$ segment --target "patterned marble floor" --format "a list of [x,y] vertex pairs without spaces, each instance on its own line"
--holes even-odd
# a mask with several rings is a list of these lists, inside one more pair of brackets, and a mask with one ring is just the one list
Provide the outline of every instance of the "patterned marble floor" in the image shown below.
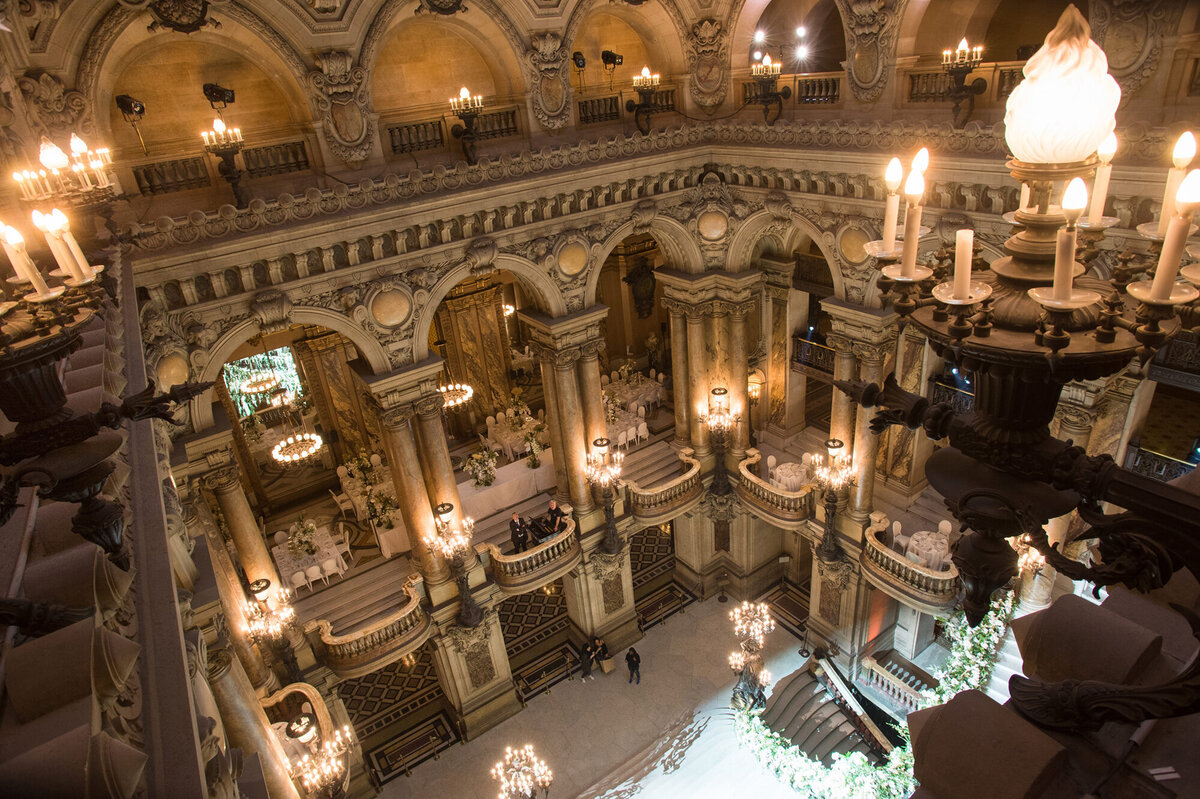
[[[595,681],[560,683],[549,696],[541,696],[520,713],[476,739],[443,752],[439,761],[426,763],[385,785],[380,797],[489,797],[497,792],[488,772],[507,746],[532,743],[554,771],[553,795],[559,799],[613,797],[649,799],[676,799],[680,796],[753,796],[757,799],[796,797],[735,744],[727,703],[733,680],[725,659],[735,643],[727,613],[731,605],[711,600],[689,606],[687,614],[651,630],[636,646],[644,661],[641,685],[628,685],[621,652],[614,653],[621,668],[609,675],[597,674]],[[794,637],[778,630],[767,641],[768,667],[774,675],[787,675],[802,664]]]

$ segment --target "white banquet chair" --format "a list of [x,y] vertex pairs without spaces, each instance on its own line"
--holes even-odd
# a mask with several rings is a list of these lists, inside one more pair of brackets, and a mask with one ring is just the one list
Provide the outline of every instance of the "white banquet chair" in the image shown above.
[[295,571],[290,577],[290,581],[291,587],[294,591],[298,591],[302,587],[306,587],[311,590],[311,584],[308,580],[304,571]]
[[338,536],[334,539],[335,547],[346,570],[353,566],[354,558],[349,542],[349,536],[346,525],[339,523],[338,528]]
[[646,416],[646,410],[645,406],[639,404],[637,407],[637,416],[643,420]]
[[332,558],[324,559],[320,565],[320,569],[328,583],[328,578],[335,575],[342,576],[344,569],[340,557]]
[[377,453],[370,455],[370,464],[377,469],[381,469],[383,464],[381,456]]
[[656,372],[655,368],[651,367],[649,370],[649,378],[653,381],[656,377]]
[[339,465],[336,470],[337,476],[343,480],[348,477],[348,472],[347,468],[343,465]]
[[616,370],[612,370],[614,371],[611,371],[610,376],[611,380],[615,382],[619,379],[619,374]]
[[624,430],[618,434],[617,439],[617,448],[627,448],[627,434]]
[[647,423],[643,421],[639,423],[637,430],[637,438],[639,443],[649,438],[649,432]]
[[768,455],[767,460],[767,473],[768,479],[773,479],[777,462],[776,456],[772,455]]
[[340,514],[345,518],[348,511],[353,513],[357,519],[357,513],[354,505],[347,494],[339,494],[331,490],[329,492]]
[[609,385],[610,381],[610,376],[602,374],[600,378],[600,383],[602,387]]
[[280,530],[273,534],[273,538],[275,545],[282,545],[286,543],[288,538],[288,532],[284,530]]
[[488,415],[485,420],[486,425],[489,430],[494,426],[496,421],[494,415]]
[[319,579],[327,585],[328,585],[328,578],[322,573],[322,569],[320,565],[314,565],[309,567],[305,571],[305,575],[311,588],[315,583],[315,581]]
[[663,384],[665,380],[665,373],[660,372],[657,379],[660,384]]
[[627,446],[634,446],[637,441],[637,430],[636,425],[629,427],[626,433]]

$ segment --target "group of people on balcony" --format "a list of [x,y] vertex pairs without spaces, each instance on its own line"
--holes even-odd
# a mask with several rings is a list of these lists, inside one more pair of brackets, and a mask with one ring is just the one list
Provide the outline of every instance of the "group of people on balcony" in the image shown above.
[[510,531],[510,537],[514,550],[514,554],[526,551],[529,547],[530,541],[536,546],[555,536],[563,530],[566,524],[566,514],[557,504],[555,500],[549,500],[547,513],[542,517],[529,520],[521,517],[517,511],[513,512],[509,523]]

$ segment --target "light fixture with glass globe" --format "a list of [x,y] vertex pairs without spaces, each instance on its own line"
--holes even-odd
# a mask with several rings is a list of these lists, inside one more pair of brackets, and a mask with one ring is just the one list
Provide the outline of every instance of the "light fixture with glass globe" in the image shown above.
[[491,772],[492,776],[500,785],[499,799],[536,799],[539,788],[543,799],[549,795],[549,788],[553,781],[553,773],[544,761],[538,758],[532,744],[527,744],[517,750],[507,746],[504,760],[496,763]]
[[616,527],[614,510],[616,489],[619,485],[622,471],[623,454],[613,450],[609,439],[602,437],[594,440],[592,450],[588,455],[585,467],[585,477],[589,484],[602,490],[602,504],[605,516],[605,535],[600,547],[604,553],[614,554],[620,551],[621,543]]
[[287,727],[287,734],[291,736],[293,725],[304,724],[301,735],[293,736],[310,747],[310,753],[303,756],[297,761],[290,763],[293,778],[299,780],[306,791],[312,796],[340,796],[343,792],[346,768],[346,754],[353,742],[353,737],[349,726],[344,726],[322,741],[316,743],[316,724],[310,715],[293,722]]
[[437,505],[433,510],[435,531],[425,534],[423,541],[429,549],[449,562],[459,592],[460,606],[456,621],[461,627],[475,628],[483,621],[484,611],[474,598],[470,589],[469,580],[470,572],[468,561],[471,555],[471,543],[475,522],[469,517],[463,518],[458,525],[454,520],[455,506],[447,501]]

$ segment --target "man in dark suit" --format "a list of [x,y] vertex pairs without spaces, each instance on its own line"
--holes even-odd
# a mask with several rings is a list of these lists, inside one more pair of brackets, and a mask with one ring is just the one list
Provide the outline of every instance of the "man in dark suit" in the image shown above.
[[509,523],[511,540],[513,544],[515,553],[526,551],[529,537],[529,531],[525,521],[521,518],[517,512],[513,512],[512,517]]

